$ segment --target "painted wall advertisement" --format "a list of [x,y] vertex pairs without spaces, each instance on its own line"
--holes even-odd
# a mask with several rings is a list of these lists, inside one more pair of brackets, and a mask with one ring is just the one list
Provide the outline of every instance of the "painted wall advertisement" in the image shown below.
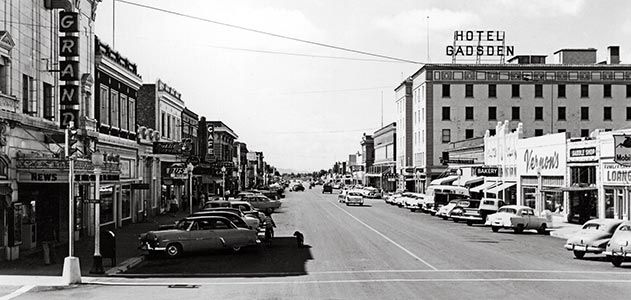
[[537,176],[539,172],[544,176],[564,176],[566,169],[566,137],[565,133],[555,134],[519,140],[517,146],[517,173],[523,176]]

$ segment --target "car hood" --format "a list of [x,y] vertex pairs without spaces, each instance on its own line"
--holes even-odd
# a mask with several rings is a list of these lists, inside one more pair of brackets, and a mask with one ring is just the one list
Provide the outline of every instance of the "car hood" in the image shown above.
[[598,240],[607,239],[611,238],[611,234],[603,231],[595,230],[582,230],[577,233],[569,238],[568,237],[567,244],[590,244]]

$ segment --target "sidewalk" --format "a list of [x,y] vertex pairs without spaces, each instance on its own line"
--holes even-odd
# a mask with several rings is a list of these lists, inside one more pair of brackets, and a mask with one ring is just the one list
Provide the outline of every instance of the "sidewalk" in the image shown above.
[[[56,246],[53,257],[55,262],[48,265],[44,265],[43,254],[40,248],[32,253],[22,256],[17,261],[4,261],[0,263],[0,274],[5,275],[37,275],[58,276],[62,276],[63,263],[64,257],[68,256],[68,244],[64,243]],[[188,211],[184,212],[180,211],[174,217],[169,214],[157,216],[142,223],[129,224],[111,231],[116,234],[116,263],[119,265],[126,260],[139,256],[142,252],[137,249],[138,245],[138,235],[151,230],[156,230],[160,224],[169,224],[188,215]],[[89,273],[92,266],[93,255],[94,251],[94,237],[85,237],[75,243],[75,256],[79,257],[82,275],[95,275]],[[106,272],[112,267],[110,258],[103,258],[103,266]]]
[[573,235],[581,229],[582,225],[576,224],[567,223],[564,217],[558,216],[552,216],[553,220],[552,225],[549,229],[550,229],[550,236],[562,239],[567,239]]

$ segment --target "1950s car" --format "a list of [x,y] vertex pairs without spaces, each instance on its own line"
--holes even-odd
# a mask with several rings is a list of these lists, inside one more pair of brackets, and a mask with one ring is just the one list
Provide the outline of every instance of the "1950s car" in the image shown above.
[[478,210],[481,202],[479,199],[465,199],[463,200],[459,200],[455,207],[451,211],[449,216],[454,222],[458,222],[462,220],[467,220],[464,215],[467,212],[475,210]]
[[586,253],[590,253],[599,254],[605,251],[606,246],[616,229],[622,222],[622,220],[612,219],[594,219],[586,222],[582,227],[580,231],[568,239],[564,247],[568,250],[573,252],[574,256],[578,259],[582,259]]
[[621,266],[622,262],[631,259],[631,221],[625,221],[624,223],[620,224],[614,233],[606,247],[604,254],[608,257],[613,265],[617,267]]
[[192,217],[188,217],[178,222],[176,228],[167,230],[150,231],[139,236],[141,249],[148,251],[149,254],[165,253],[170,257],[176,257],[185,252],[196,252],[207,251],[217,249],[231,249],[236,252],[240,250],[242,247],[256,245],[260,243],[257,235],[257,231],[238,227],[225,217],[215,216],[196,216]]
[[527,206],[511,205],[501,207],[496,214],[489,215],[485,224],[491,226],[493,232],[497,232],[501,229],[513,229],[517,234],[529,229],[534,229],[541,234],[546,234],[547,223],[546,219],[542,217],[536,216],[533,209]]
[[347,193],[345,201],[344,201],[347,206],[351,205],[360,205],[360,206],[364,204],[363,195],[358,191],[352,190]]
[[470,227],[474,224],[484,224],[487,218],[487,216],[496,213],[501,207],[505,205],[504,201],[497,199],[488,198],[484,198],[480,200],[478,209],[470,207],[466,209],[463,214],[460,218],[460,220],[465,221]]

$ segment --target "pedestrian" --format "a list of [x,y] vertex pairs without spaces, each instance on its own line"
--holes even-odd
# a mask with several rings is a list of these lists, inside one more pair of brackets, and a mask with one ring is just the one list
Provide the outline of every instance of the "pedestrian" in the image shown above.
[[171,197],[169,201],[170,211],[171,212],[173,217],[175,217],[177,212],[179,208],[178,201],[175,195],[171,195]]
[[276,227],[275,223],[272,218],[270,212],[266,212],[265,215],[264,223],[265,227],[265,240],[268,246],[271,246],[272,239],[274,235],[274,228]]

